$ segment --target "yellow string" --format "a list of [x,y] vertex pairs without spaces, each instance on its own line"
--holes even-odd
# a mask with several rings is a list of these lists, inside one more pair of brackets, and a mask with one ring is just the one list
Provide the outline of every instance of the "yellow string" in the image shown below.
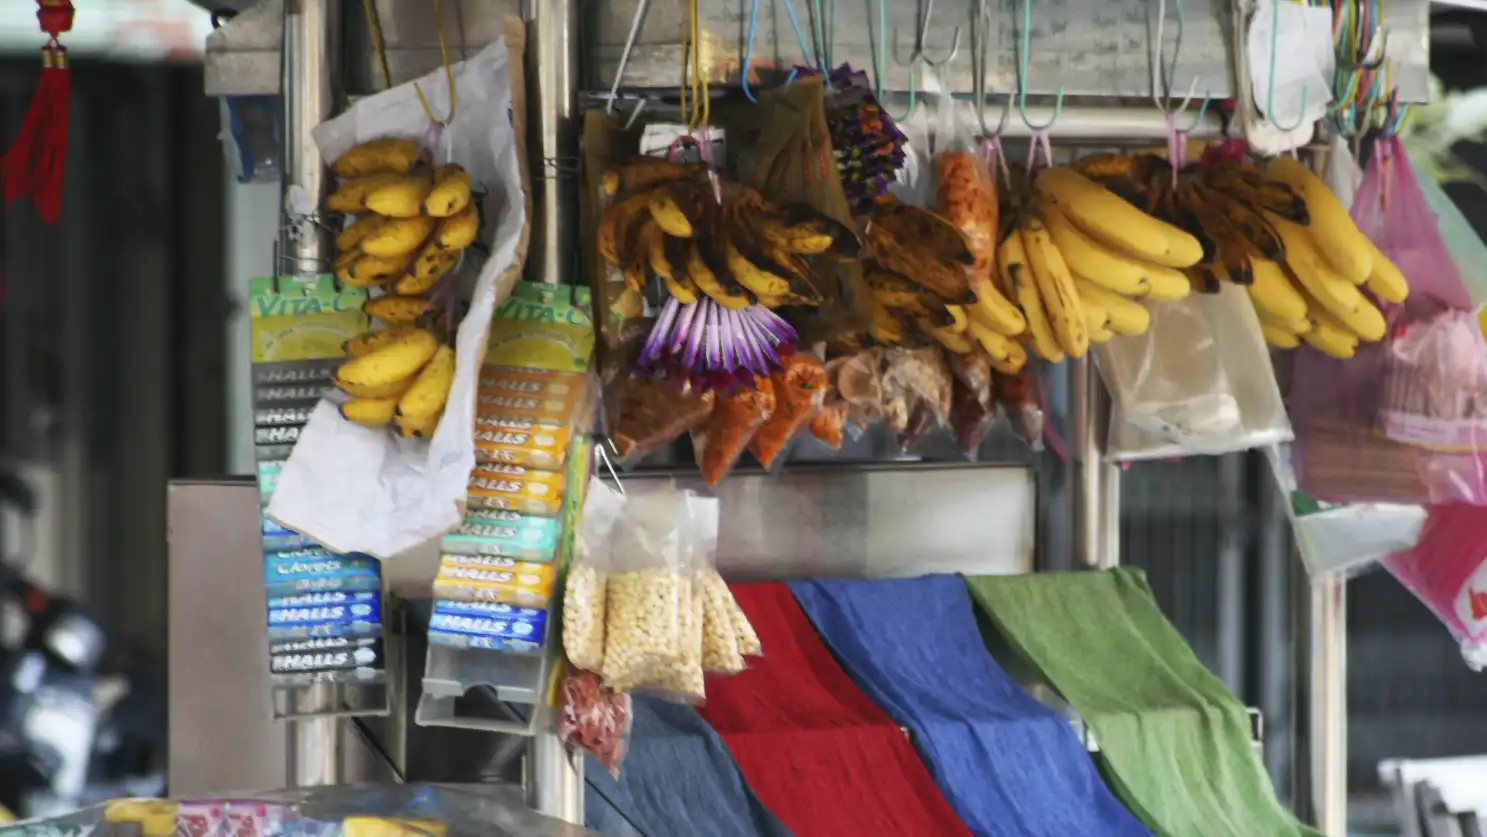
[[440,126],[447,126],[455,120],[457,103],[454,77],[449,57],[447,43],[443,25],[442,9],[440,0],[433,0],[434,11],[436,17],[441,59],[447,82],[450,105],[448,118],[442,121],[435,117],[419,85],[415,82],[414,87],[421,105],[428,119],[433,123]]
[[[455,83],[444,30],[441,4],[440,0],[432,0],[436,19],[441,59],[447,82],[450,102],[449,116],[443,122],[435,117],[427,100],[418,84],[414,83],[414,88],[426,117],[435,125],[448,126],[455,119],[457,103]],[[373,0],[363,0],[364,10],[385,88],[392,88],[392,80],[386,50]]]
[[379,20],[374,5],[374,0],[362,0],[372,41],[379,65],[385,88],[392,88],[392,83],[388,61],[381,33]]
[[[681,87],[681,108],[688,121],[689,132],[695,131],[699,125],[706,125],[710,118],[710,98],[707,72],[700,54],[700,17],[698,0],[689,0],[689,26],[688,49],[684,54],[683,73],[683,83]],[[688,105],[688,85],[690,85],[690,109]]]

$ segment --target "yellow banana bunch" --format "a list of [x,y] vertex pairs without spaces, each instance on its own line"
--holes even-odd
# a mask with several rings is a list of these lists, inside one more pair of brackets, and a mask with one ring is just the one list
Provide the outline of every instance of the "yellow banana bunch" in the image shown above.
[[[388,138],[364,143],[343,154],[332,167],[343,179],[326,200],[324,210],[355,216],[337,236],[334,276],[347,287],[381,287],[385,295],[368,302],[368,313],[391,325],[411,325],[427,311],[433,289],[460,264],[463,251],[477,241],[481,223],[478,204],[474,202],[470,174],[456,162],[429,168],[423,148],[411,140]],[[358,405],[352,412],[360,416],[366,406]]]
[[402,435],[420,437],[430,436],[441,415],[452,384],[455,368],[455,352],[451,346],[441,345],[434,333],[426,329],[406,326],[394,326],[364,333],[347,341],[344,348],[351,357],[338,368],[334,380],[335,385],[351,397],[340,406],[340,413],[347,420],[366,427],[395,426]]

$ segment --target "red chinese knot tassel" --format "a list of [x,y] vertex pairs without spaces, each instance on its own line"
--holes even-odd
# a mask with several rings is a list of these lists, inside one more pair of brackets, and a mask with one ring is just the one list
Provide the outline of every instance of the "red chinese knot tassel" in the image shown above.
[[70,107],[70,74],[67,50],[59,41],[60,35],[73,27],[74,8],[69,0],[37,0],[40,29],[51,37],[42,50],[42,73],[28,111],[18,134],[10,148],[0,160],[0,181],[7,207],[29,196],[44,222],[55,223],[60,215]]

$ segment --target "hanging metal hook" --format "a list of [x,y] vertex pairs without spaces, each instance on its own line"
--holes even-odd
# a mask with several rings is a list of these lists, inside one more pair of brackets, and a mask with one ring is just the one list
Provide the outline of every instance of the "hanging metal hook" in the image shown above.
[[1000,137],[1005,128],[1010,112],[1012,103],[1010,95],[1005,102],[996,131],[988,129],[985,115],[987,94],[986,89],[987,56],[988,36],[992,15],[989,0],[977,0],[977,14],[971,32],[971,56],[973,67],[973,85],[976,113],[983,137]]
[[[923,13],[919,19],[915,35],[913,51],[907,61],[903,61],[897,57],[897,37],[895,37],[895,60],[910,67],[909,86],[909,110],[902,118],[894,117],[895,121],[903,122],[912,119],[917,110],[918,99],[917,78],[917,68],[920,62],[932,68],[953,61],[960,51],[961,27],[957,25],[954,29],[952,43],[949,53],[945,58],[937,60],[930,59],[925,51],[925,41],[934,9],[934,0],[924,0]],[[884,36],[886,25],[885,0],[878,0],[879,34],[880,41]],[[879,85],[879,97],[881,105],[881,79]]]
[[1288,127],[1279,125],[1274,118],[1274,94],[1277,57],[1280,0],[1272,0],[1272,15],[1271,50],[1266,108],[1266,119],[1271,126],[1284,133],[1288,133],[1300,127],[1306,119],[1309,94],[1309,90],[1303,86],[1298,116],[1294,124]]
[[1035,125],[1029,120],[1026,108],[1026,96],[1030,43],[1031,0],[1022,0],[1022,23],[1019,44],[1017,80],[1018,84],[1017,105],[1020,117],[1026,127],[1034,133],[1045,132],[1055,124],[1060,117],[1064,96],[1064,85],[1060,84],[1057,89],[1052,117],[1047,124],[1040,126]]
[[[1172,95],[1172,80],[1176,73],[1183,42],[1185,23],[1181,0],[1172,0],[1176,15],[1176,35],[1170,63],[1163,60],[1166,14],[1166,0],[1158,0],[1158,11],[1155,35],[1152,41],[1151,69],[1152,73],[1152,94],[1155,107],[1171,120],[1187,110],[1195,94],[1200,77],[1195,74],[1185,96],[1175,109],[1169,110]],[[1201,125],[1212,97],[1211,91],[1206,91],[1198,113],[1192,123],[1185,129],[1174,128],[1178,133],[1187,134]]]

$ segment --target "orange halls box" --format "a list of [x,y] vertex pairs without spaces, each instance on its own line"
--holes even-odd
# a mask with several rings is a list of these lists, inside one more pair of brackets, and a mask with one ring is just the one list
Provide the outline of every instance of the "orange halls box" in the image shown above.
[[564,497],[565,477],[564,472],[540,470],[524,466],[498,463],[486,463],[476,467],[471,475],[468,491],[468,502],[471,507],[508,510],[550,516],[558,514],[561,510]]
[[584,432],[592,412],[590,379],[586,374],[487,366],[482,370],[477,402],[475,443],[478,461],[556,470],[563,467],[574,432]]

